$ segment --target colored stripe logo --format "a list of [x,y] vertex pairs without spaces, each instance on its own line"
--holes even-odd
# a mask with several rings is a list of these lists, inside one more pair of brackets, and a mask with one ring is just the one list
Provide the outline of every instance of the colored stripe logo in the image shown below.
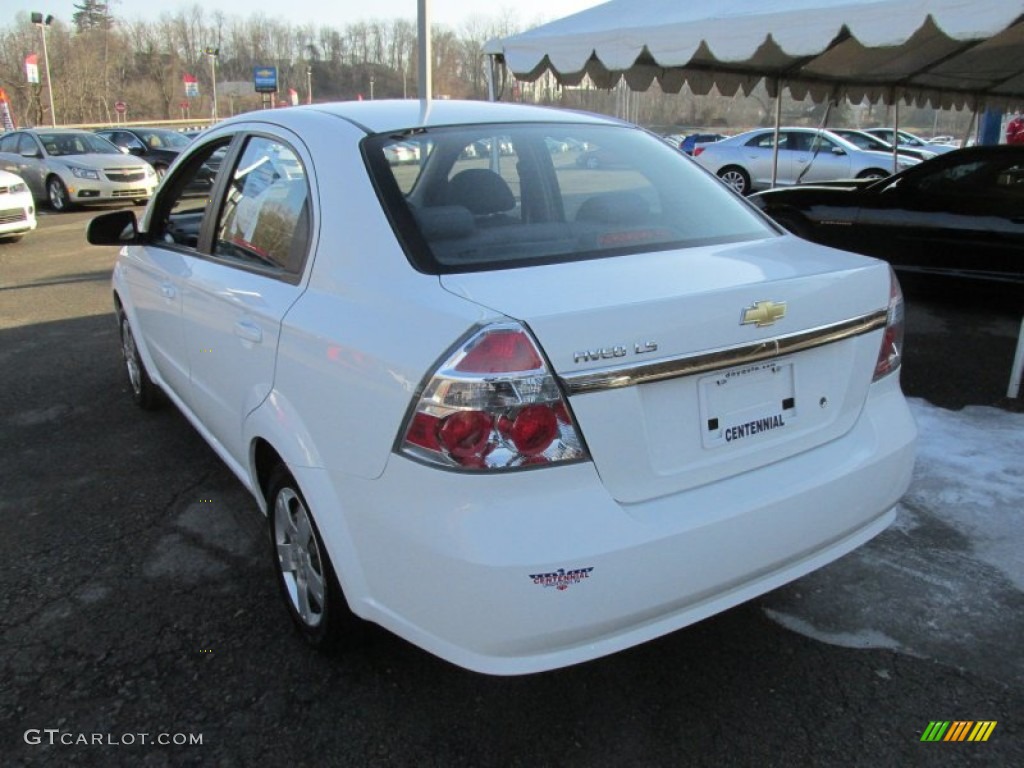
[[920,738],[922,742],[935,742],[939,741],[956,742],[970,741],[975,742],[987,741],[997,725],[997,721],[931,721]]

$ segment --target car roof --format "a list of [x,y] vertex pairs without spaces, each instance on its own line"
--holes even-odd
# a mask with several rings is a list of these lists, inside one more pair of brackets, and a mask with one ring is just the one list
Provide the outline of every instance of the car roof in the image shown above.
[[424,108],[423,102],[416,100],[381,100],[377,101],[354,101],[298,106],[256,113],[245,113],[218,123],[217,127],[258,119],[267,119],[285,126],[301,120],[311,112],[347,120],[359,126],[368,133],[380,133],[390,131],[464,124],[499,123],[579,123],[621,125],[628,124],[613,118],[579,111],[494,102],[447,100],[430,101]]

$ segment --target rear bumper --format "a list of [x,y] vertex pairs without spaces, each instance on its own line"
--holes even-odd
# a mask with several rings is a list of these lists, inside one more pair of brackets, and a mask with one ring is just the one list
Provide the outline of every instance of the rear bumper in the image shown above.
[[[382,476],[372,482],[322,470],[303,470],[300,482],[318,514],[318,523],[354,611],[457,665],[491,674],[524,674],[564,666],[603,656],[676,630],[762,594],[834,561],[885,529],[895,516],[892,508],[910,485],[917,432],[895,376],[875,384],[855,428],[831,443],[736,477],[643,503],[623,505],[608,496],[592,463],[485,477],[439,471],[394,455]],[[324,509],[341,509],[342,515],[323,514]]]

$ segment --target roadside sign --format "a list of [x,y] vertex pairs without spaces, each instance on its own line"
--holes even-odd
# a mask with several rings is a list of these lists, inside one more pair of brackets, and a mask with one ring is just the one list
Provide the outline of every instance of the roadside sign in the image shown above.
[[114,107],[115,111],[120,114],[126,113],[128,106],[126,102],[120,100],[115,102]]
[[278,90],[277,73],[277,67],[273,66],[258,66],[254,68],[254,84],[256,93],[276,93]]

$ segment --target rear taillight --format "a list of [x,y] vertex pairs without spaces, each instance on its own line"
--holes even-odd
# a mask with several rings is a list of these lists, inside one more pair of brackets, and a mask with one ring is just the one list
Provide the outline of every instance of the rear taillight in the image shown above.
[[877,361],[873,380],[877,380],[897,370],[901,364],[904,334],[904,302],[902,292],[896,275],[890,267],[890,294],[887,320]]
[[566,402],[536,343],[521,325],[512,323],[487,326],[462,343],[431,376],[403,428],[400,451],[408,455],[439,466],[469,470],[502,470],[585,459],[589,458]]
[[704,151],[705,147],[699,146],[695,146],[693,150],[692,156],[695,157],[699,156]]

